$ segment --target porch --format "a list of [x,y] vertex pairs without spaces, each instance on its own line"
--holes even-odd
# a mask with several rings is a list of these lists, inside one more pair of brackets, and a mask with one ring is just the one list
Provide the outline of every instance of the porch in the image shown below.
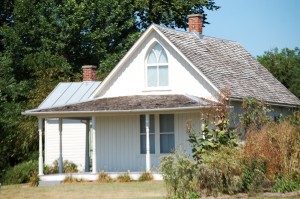
[[[80,173],[72,173],[54,174],[44,175],[40,176],[41,185],[44,184],[51,184],[55,182],[58,184],[62,182],[66,177],[71,176],[74,178],[78,179],[82,179],[88,181],[96,181],[98,177],[98,174],[94,174],[89,172],[84,172]],[[134,180],[138,180],[139,178],[142,174],[142,172],[104,172],[113,179],[115,179],[119,176],[128,173],[131,179]],[[163,180],[163,178],[161,174],[156,172],[152,172],[153,180]]]

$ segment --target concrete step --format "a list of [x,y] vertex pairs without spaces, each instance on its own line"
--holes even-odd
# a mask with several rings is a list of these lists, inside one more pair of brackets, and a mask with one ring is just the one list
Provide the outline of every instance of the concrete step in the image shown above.
[[46,186],[53,185],[57,185],[62,183],[62,181],[58,180],[50,180],[52,181],[48,180],[50,181],[39,181],[39,186]]

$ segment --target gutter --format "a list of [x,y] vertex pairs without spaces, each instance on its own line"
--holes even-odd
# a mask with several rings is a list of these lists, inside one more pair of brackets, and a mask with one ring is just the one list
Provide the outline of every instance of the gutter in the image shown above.
[[[173,108],[145,109],[124,110],[111,110],[91,111],[67,111],[47,112],[34,112],[28,111],[22,112],[22,115],[35,116],[48,116],[67,115],[81,115],[81,116],[85,115],[92,116],[90,115],[101,114],[114,114],[119,113],[117,114],[134,113],[154,112],[163,112],[186,111],[203,109],[208,108],[217,107],[219,106],[194,106],[192,107],[179,107]],[[231,108],[233,108],[233,106],[228,107]]]
[[[299,105],[295,104],[296,105],[288,104],[280,103],[270,102],[266,101],[266,102],[268,105],[277,106],[285,107],[294,108],[300,107],[300,103]],[[243,99],[242,98],[230,97],[229,98],[230,100],[235,101],[243,102]]]

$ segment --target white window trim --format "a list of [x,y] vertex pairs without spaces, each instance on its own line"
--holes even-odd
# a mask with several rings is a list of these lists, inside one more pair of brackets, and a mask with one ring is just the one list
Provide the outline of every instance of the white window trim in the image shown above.
[[[161,43],[155,40],[150,46],[146,53],[146,54],[144,62],[144,69],[145,89],[141,92],[159,91],[171,91],[170,86],[170,70],[169,57],[170,57],[168,53]],[[149,64],[147,62],[150,54],[155,45],[159,44],[161,47],[165,52],[167,57],[168,62],[167,63],[163,63]],[[151,66],[156,66],[158,70],[157,71],[157,86],[148,86],[148,67]],[[159,66],[167,66],[168,70],[167,72],[168,80],[168,85],[166,86],[159,86]]]

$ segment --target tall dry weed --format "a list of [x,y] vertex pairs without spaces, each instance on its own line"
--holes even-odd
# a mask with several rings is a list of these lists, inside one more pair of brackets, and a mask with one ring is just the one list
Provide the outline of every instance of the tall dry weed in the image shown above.
[[283,176],[292,174],[300,171],[300,140],[299,127],[291,124],[289,121],[283,121],[279,123],[269,123],[264,126],[259,130],[250,130],[247,136],[245,146],[245,159],[249,158],[258,157],[263,159],[267,161],[266,172],[267,179],[274,180],[275,176],[278,175]]

